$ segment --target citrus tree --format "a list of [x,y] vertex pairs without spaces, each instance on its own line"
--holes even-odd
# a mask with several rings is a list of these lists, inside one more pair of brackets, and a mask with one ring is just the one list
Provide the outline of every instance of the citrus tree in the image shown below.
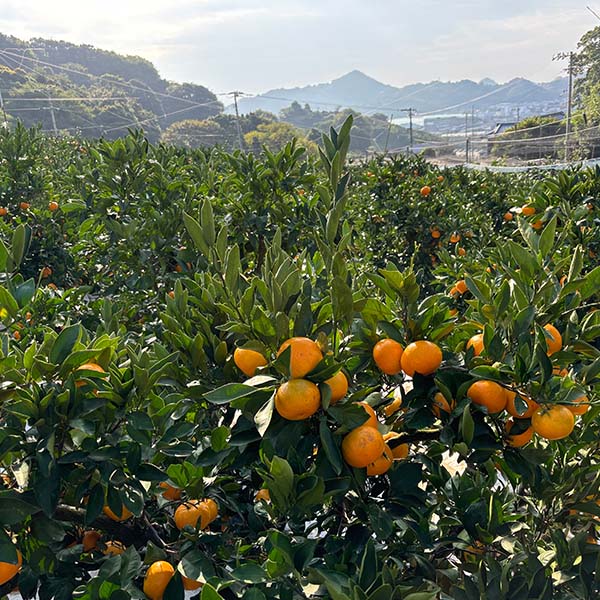
[[[357,600],[592,598],[598,597],[599,444],[600,270],[593,258],[598,246],[597,172],[589,171],[537,179],[439,170],[416,158],[348,165],[352,118],[323,138],[317,164],[295,144],[261,157],[150,146],[140,134],[116,141],[62,146],[56,165],[39,160],[32,166],[45,180],[29,208],[5,215],[0,246],[1,398],[0,584],[6,593],[17,586],[23,598],[180,599],[186,594],[208,599],[326,598]],[[68,260],[62,274],[54,262],[46,274],[37,258],[60,244]],[[35,247],[35,228],[50,232]],[[0,181],[16,180],[5,168]],[[31,142],[52,151],[32,134]]]

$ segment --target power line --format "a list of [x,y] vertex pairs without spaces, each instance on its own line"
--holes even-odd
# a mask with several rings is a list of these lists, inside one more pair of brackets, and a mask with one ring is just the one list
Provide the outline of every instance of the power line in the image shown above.
[[[110,84],[118,85],[139,91],[152,93],[159,96],[169,98],[189,104],[197,107],[204,106],[211,104],[219,103],[218,99],[207,103],[200,103],[166,93],[156,91],[151,88],[145,88],[128,83],[119,81],[114,79],[110,79]],[[107,80],[99,76],[69,68],[62,65],[58,65],[37,59],[18,55],[4,50],[0,48],[0,54],[11,56],[18,58],[23,58],[28,61],[32,62],[78,75],[106,82]]]
[[139,99],[138,97],[130,96],[102,97],[104,96],[78,97],[66,97],[62,96],[54,97],[46,97],[32,98],[20,96],[16,97],[7,96],[4,101],[17,102],[26,102],[33,101],[46,102],[49,100],[56,102],[83,101],[113,101],[122,100]]

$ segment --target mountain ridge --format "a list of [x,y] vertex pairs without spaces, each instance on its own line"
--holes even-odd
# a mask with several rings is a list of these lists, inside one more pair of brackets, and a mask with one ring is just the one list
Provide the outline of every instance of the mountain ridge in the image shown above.
[[262,109],[277,114],[293,102],[310,105],[313,110],[328,110],[332,108],[350,108],[369,113],[379,110],[386,113],[411,107],[420,112],[438,112],[447,107],[453,108],[484,109],[501,104],[553,104],[562,103],[567,84],[567,78],[559,78],[553,81],[537,83],[522,77],[516,77],[505,83],[499,83],[487,77],[478,82],[468,79],[453,81],[434,80],[426,83],[420,82],[398,87],[383,83],[359,70],[353,70],[341,76],[326,82],[288,88],[275,88],[253,97],[242,98],[239,103],[240,110],[244,113]]

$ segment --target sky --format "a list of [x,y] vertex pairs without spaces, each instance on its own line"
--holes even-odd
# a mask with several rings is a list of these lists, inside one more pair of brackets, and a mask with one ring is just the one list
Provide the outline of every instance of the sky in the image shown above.
[[[399,86],[419,82],[491,78],[502,83],[518,76],[545,82],[561,75],[562,64],[551,60],[557,52],[574,50],[581,35],[600,23],[587,9],[584,0],[174,0],[0,0],[0,32],[22,38],[42,37],[89,44],[127,54],[137,54],[152,61],[164,78],[201,84],[218,93],[236,89],[249,93],[330,81],[356,68],[387,84]],[[588,0],[590,6],[600,14],[600,0]]]

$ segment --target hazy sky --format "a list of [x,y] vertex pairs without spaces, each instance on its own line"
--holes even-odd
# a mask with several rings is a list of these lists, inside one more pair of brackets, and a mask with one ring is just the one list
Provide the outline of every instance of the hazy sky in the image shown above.
[[[586,8],[586,0],[185,0],[0,0],[0,32],[27,39],[38,36],[94,45],[124,53],[138,54],[152,60],[166,79],[198,82],[219,93],[235,89],[249,92],[328,81],[356,68],[388,84],[399,85],[420,81],[493,78],[501,82],[520,76],[540,81],[553,79],[560,74],[561,65],[551,60],[554,53],[573,49],[583,33],[600,23]],[[600,12],[600,0],[587,0],[591,7]]]

